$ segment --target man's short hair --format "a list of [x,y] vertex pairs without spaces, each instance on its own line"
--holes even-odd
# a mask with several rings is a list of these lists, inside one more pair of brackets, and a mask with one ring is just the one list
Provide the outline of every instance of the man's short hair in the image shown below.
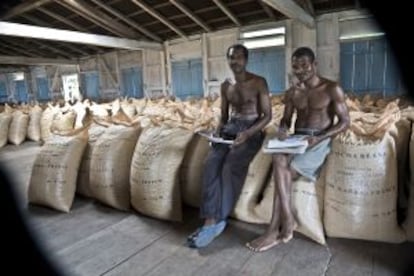
[[315,55],[312,49],[308,47],[300,47],[295,50],[292,55],[292,59],[294,57],[300,58],[299,57],[307,56],[311,62],[314,62],[315,58]]
[[244,45],[240,44],[233,44],[235,45],[231,45],[227,50],[227,55],[226,53],[227,58],[230,58],[230,52],[232,49],[237,50],[242,50],[243,53],[247,61],[248,57],[248,50]]

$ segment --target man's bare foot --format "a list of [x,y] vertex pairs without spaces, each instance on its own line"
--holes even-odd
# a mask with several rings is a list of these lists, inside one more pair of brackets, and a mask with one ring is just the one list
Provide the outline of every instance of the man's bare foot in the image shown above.
[[255,252],[263,252],[268,250],[280,243],[279,234],[278,230],[277,232],[266,233],[256,239],[252,241],[247,243],[246,246],[251,250]]
[[298,225],[295,219],[291,219],[286,223],[284,227],[282,227],[281,238],[284,244],[290,241],[293,237],[293,232],[297,229]]

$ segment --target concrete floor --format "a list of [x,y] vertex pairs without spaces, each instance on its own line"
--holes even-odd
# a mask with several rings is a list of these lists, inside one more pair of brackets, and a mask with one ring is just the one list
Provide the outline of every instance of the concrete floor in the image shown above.
[[249,224],[234,220],[230,221],[229,225],[222,235],[208,247],[200,250],[191,249],[185,246],[185,239],[200,223],[197,209],[187,207],[184,211],[184,219],[182,223],[168,222],[146,217],[134,211],[122,212],[103,205],[91,199],[76,196],[70,213],[63,213],[43,207],[32,205],[26,206],[27,198],[27,189],[30,178],[31,166],[40,147],[35,143],[27,142],[19,146],[10,146],[0,149],[0,159],[12,174],[16,183],[16,190],[19,194],[32,231],[42,243],[45,250],[67,275],[231,275],[401,275],[414,257],[414,243],[392,244],[357,240],[328,238],[326,247],[320,245],[300,234],[296,233],[294,239],[287,244],[282,244],[269,251],[261,253],[253,253],[243,245],[264,231],[265,226]]

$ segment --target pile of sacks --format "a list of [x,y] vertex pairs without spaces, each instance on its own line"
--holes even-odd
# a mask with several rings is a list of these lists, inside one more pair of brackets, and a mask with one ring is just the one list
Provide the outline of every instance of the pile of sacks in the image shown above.
[[[98,104],[88,101],[71,105],[58,106],[50,104],[42,110],[35,106],[26,110],[6,108],[0,115],[0,125],[8,124],[4,117],[27,115],[28,125],[32,121],[41,124],[36,135],[30,136],[45,142],[34,163],[29,190],[29,202],[45,205],[69,213],[76,192],[121,210],[133,209],[140,213],[161,219],[178,221],[182,220],[182,203],[197,207],[200,203],[200,193],[204,159],[209,149],[208,141],[193,133],[202,129],[214,129],[217,125],[220,113],[220,99],[206,99],[182,102],[165,99],[156,100],[142,99],[124,99],[105,104]],[[350,129],[333,140],[332,148],[318,180],[314,183],[302,177],[293,183],[292,202],[299,225],[298,231],[321,244],[327,243],[325,237],[340,237],[391,242],[401,242],[414,237],[414,196],[409,194],[410,188],[409,170],[414,171],[413,162],[409,163],[408,158],[414,159],[412,125],[413,109],[396,100],[372,99],[368,96],[361,99],[346,99],[352,121]],[[252,223],[266,223],[270,221],[273,201],[274,185],[271,173],[271,157],[260,151],[251,163],[241,195],[234,209],[232,216],[240,220]],[[272,96],[273,119],[266,129],[267,137],[273,134],[283,114],[283,96]],[[399,208],[408,212],[402,219],[397,216]],[[27,125],[25,137],[29,138]]]

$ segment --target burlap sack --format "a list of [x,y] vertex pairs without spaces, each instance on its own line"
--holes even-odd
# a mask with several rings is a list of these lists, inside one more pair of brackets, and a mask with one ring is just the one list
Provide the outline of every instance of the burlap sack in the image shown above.
[[398,222],[401,223],[405,219],[408,206],[409,188],[409,146],[411,130],[411,122],[407,119],[403,118],[396,122],[396,127],[390,130],[390,134],[394,139],[396,143],[397,159],[398,179],[398,183],[397,214]]
[[131,174],[130,178],[131,186],[131,203],[133,208],[146,215],[162,219],[177,221],[182,221],[181,197],[178,176],[179,168],[184,157],[185,149],[193,136],[193,132],[182,129],[174,129],[162,127],[144,129],[137,143],[132,160]]
[[30,110],[29,115],[29,121],[27,131],[27,138],[33,141],[40,141],[41,137],[41,119],[43,110],[37,105],[36,105]]
[[249,166],[248,172],[242,190],[231,215],[232,216],[240,220],[251,223],[257,223],[258,221],[256,214],[253,211],[257,205],[260,197],[269,178],[272,164],[272,158],[270,154],[265,154],[260,150],[256,155],[252,161]]
[[26,137],[28,124],[29,120],[29,115],[25,114],[18,110],[14,112],[13,111],[12,117],[11,124],[10,122],[8,133],[8,140],[11,144],[18,145],[25,141]]
[[78,171],[83,153],[86,146],[88,138],[87,131],[85,131],[80,134],[72,137],[63,137],[52,135],[42,147],[41,151],[38,153],[33,166],[29,188],[29,202],[46,206],[65,212],[69,212],[74,198],[76,186],[76,182]]
[[10,114],[4,113],[0,113],[0,148],[6,145],[8,140],[8,136],[9,128],[12,118],[12,115]]
[[[299,225],[296,231],[301,233],[320,244],[325,245],[326,243],[323,224],[322,222],[324,190],[325,182],[325,169],[322,170],[318,179],[315,183],[303,177],[301,177],[292,183],[291,203],[293,212]],[[271,219],[273,207],[275,186],[273,177],[271,177],[263,194],[263,199],[253,209],[252,215],[255,219],[254,223],[269,223]]]
[[209,149],[209,144],[208,140],[204,138],[199,135],[194,135],[185,152],[185,154],[180,170],[180,181],[181,195],[184,203],[194,207],[199,207],[201,203],[202,176],[204,169],[204,161],[207,156]]
[[107,129],[97,140],[92,150],[90,165],[90,188],[91,196],[108,205],[121,210],[127,210],[130,206],[130,176],[131,160],[140,132],[140,128],[136,127],[129,127],[113,125]]
[[366,138],[348,136],[353,133],[348,131],[333,140],[331,153],[328,157],[324,206],[324,223],[327,235],[331,237],[335,237],[370,240],[398,243],[405,240],[404,233],[397,224],[397,215],[396,211],[397,205],[398,182],[397,159],[397,149],[395,141],[389,132],[385,133],[382,139],[373,141]]
[[76,117],[76,112],[72,110],[68,110],[70,111],[64,112],[60,111],[55,113],[53,117],[53,121],[51,127],[51,131],[63,132],[73,130],[75,125]]
[[97,139],[106,131],[106,127],[96,124],[92,124],[88,130],[89,134],[89,139],[86,148],[84,152],[78,173],[77,185],[76,190],[77,193],[87,197],[91,197],[91,194],[89,185],[90,167],[92,151]]
[[48,104],[48,106],[43,112],[41,118],[41,123],[40,121],[41,127],[41,137],[42,141],[46,141],[51,135],[51,128],[53,121],[54,116],[59,110],[59,108],[57,107],[51,106],[53,105]]
[[407,217],[403,225],[405,231],[407,236],[407,240],[412,241],[414,241],[414,130],[414,125],[413,123],[411,134],[409,148],[409,160],[411,176],[410,183],[409,195],[408,206]]

